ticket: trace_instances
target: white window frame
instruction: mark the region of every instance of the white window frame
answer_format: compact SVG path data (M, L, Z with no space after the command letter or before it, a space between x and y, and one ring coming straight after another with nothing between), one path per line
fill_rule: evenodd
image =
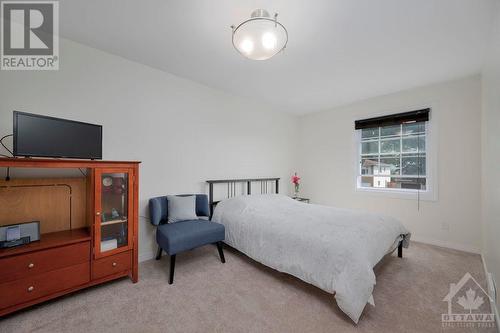
M361 148L361 130L354 130L354 141L355 147L354 170L355 178L354 176L355 192L364 195L371 195L399 199L418 199L426 201L436 201L438 197L437 184L437 133L435 132L436 124L436 120L431 111L429 122L428 120L425 125L426 129L425 139L426 138L426 190L388 188L362 187L360 183L360 170ZM399 110L390 112L385 112L381 114L365 116L358 116L355 120L399 113L405 110L418 109L416 108L400 108Z

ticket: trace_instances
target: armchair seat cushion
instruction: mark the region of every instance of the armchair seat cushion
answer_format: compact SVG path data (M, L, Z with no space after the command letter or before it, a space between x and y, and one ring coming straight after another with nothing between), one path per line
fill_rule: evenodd
M188 220L175 223L159 225L156 234L157 244L170 255L174 255L174 254L208 244L219 242L225 240L225 230L224 225L206 220Z

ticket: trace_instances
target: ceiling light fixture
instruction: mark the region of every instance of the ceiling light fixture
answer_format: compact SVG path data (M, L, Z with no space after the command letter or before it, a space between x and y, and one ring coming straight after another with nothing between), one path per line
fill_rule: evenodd
M237 26L231 26L232 30L232 43L236 50L244 56L253 60L267 60L285 49L288 41L288 33L285 27L277 21L277 12L272 19L265 9L256 9L251 13L251 18L243 22Z

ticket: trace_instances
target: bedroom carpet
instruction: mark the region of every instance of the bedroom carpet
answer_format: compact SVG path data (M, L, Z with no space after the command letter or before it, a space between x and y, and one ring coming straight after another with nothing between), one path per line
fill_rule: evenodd
M164 256L161 261L151 260L140 264L140 282L134 285L127 278L89 289L12 314L0 320L0 332L122 332L346 332L495 332L495 329L441 328L441 313L447 313L447 304L443 300L449 290L449 284L458 282L466 272L470 272L484 287L485 279L480 256L413 242L402 259L389 255L376 267L377 283L374 294L376 307L367 306L358 325L354 325L337 307L332 296L291 276L277 272L253 261L237 251L225 248L227 264L221 264L215 247L209 246L178 255L174 285L168 285L168 257Z

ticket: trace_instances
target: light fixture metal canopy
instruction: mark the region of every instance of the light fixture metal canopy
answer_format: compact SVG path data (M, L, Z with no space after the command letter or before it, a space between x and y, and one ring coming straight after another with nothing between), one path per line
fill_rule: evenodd
M254 60L266 60L279 53L286 48L288 40L288 34L287 30L277 19L278 14L275 13L273 19L265 9L256 9L251 13L251 17L237 26L231 26L232 30L232 43L235 49L241 54L247 58Z

